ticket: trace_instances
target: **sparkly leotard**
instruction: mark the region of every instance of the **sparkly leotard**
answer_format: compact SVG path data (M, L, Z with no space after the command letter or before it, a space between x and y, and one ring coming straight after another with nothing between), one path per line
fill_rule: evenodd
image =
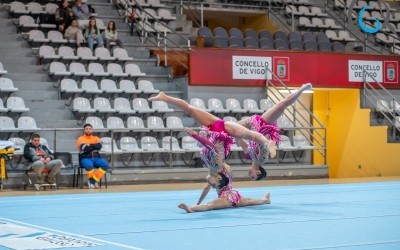
M220 189L216 189L219 198L220 197L225 197L230 202L232 206L237 206L240 201L241 197L241 196L238 191L232 189L232 181L233 177L232 172L228 173L224 167L220 172L220 173L225 175L229 179L229 183L225 186Z

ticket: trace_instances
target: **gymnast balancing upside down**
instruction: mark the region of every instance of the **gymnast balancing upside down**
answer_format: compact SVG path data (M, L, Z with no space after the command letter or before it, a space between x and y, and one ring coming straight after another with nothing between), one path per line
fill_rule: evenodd
M302 85L300 89L292 93L272 107L266 111L261 115L255 115L237 122L239 124L247 128L260 133L265 136L275 144L280 141L279 129L277 126L277 121L279 117L283 115L286 108L293 104L301 95L304 91L313 89L311 83L307 83ZM260 144L255 141L251 141L247 144L243 140L239 140L238 142L244 150L248 158L252 160L252 165L249 169L249 177L253 180L257 181L266 177L266 172L262 165L269 159L265 157L265 152L269 149L265 149L264 145ZM248 148L245 147L248 145Z

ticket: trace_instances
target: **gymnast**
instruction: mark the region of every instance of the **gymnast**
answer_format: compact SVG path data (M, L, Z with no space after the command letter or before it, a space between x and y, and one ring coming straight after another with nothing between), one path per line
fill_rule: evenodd
M186 113L197 121L201 125L206 127L207 134L211 140L215 140L215 137L224 142L224 156L226 157L231 153L230 147L233 143L232 137L236 138L239 140L244 139L257 142L259 145L263 145L265 149L263 152L271 155L272 159L276 154L275 145L273 141L269 140L257 131L253 131L245 127L234 122L225 121L205 111L191 105L183 100L169 96L162 92L160 92L157 96L151 97L147 100L152 101L163 101L172 104L181 109ZM217 154L222 154L218 150ZM268 157L267 154L263 157Z
M240 207L257 205L268 204L270 203L270 195L268 191L263 199L252 199L241 196L237 191L232 189L232 181L233 177L230 166L224 162L225 157L221 157L216 150L217 147L221 147L222 141L211 141L205 138L204 135L200 135L190 129L185 129L189 134L203 145L201 153L201 157L204 163L210 172L206 179L208 183L206 187L203 190L197 204L190 207L184 203L179 204L178 207L189 213L234 207ZM216 189L218 196L219 197L206 204L200 204L207 195L211 187Z
M279 129L277 123L278 118L284 113L285 109L295 102L305 90L311 90L312 88L311 82L302 85L300 89L292 93L284 99L266 111L261 115L254 115L237 123L247 128L260 133L268 138L274 145L281 140L280 139ZM268 158L266 157L266 151L272 152L263 145L251 140L247 143L239 139L239 143L246 154L247 158L252 159L252 165L249 169L249 177L253 180L257 181L266 177L266 171L262 166Z

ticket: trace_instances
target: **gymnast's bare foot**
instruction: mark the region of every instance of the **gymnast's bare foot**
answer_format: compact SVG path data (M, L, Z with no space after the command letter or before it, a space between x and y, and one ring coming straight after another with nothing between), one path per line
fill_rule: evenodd
M276 151L275 142L271 140L266 144L266 145L268 149L268 151L270 155L270 159L274 158L276 155Z
M301 90L311 90L312 88L312 84L310 83L306 83L301 86Z
M178 207L184 210L188 213L192 213L193 212L190 208L190 206L189 208L186 204L182 203L178 205Z
M268 191L265 195L265 199L264 197L265 201L265 204L270 204L270 194Z
M148 98L148 101L164 101L166 100L166 96L164 92L161 92L156 96Z

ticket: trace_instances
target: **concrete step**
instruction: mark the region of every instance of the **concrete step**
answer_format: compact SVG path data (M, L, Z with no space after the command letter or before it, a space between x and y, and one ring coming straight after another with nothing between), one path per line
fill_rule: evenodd
M25 100L33 100L37 101L50 100L58 100L59 98L59 91L55 90L51 91L29 91L19 90L15 95L22 97ZM48 110L49 108L49 106L45 106L42 108Z
M17 48L0 48L0 55L3 56L7 56L24 57L33 57L32 52L33 51L29 48L31 47L24 47L22 44L24 43L21 43L21 47L19 49Z
M17 50L23 48L30 49L31 51L31 46L23 40L11 40L13 39L6 41L2 41L0 44L0 49L8 49Z
M133 57L134 58L150 58L150 52L151 51L145 50L142 48L138 49L140 48L134 47L135 48L129 47L124 48L127 50L129 56Z
M11 65L9 62L5 62L3 65L9 73L16 73L20 72L27 73L36 73L38 74L43 73L47 73L43 71L43 67L42 66L34 65L14 64L14 61Z
M141 72L143 72L149 74L170 74L170 68L161 67L155 66L143 66L145 67L141 67Z
M52 82L41 82L23 81L13 81L15 86L19 88L19 90L30 91L58 91L58 89L54 87L54 83Z
M48 122L49 125L53 126L54 122L60 120L76 120L71 111L65 110L50 110L52 111L46 110L48 111L40 110L32 110L26 113L27 115L35 118L36 122L41 121L45 122L44 121Z
M22 73L7 73L4 77L10 78L14 81L25 81L40 82L42 81L47 82L52 81L48 74L42 73L44 74ZM1 56L1 52L0 54Z
M40 111L40 110L49 112L49 107L53 108L51 109L53 110L59 110L70 111L70 109L65 105L65 101L63 100L43 100L39 101L35 100L25 100L25 104L30 108L36 111Z
M5 30L3 30L3 28L5 29L8 27L2 27L0 39L1 42L11 41L9 42L16 41L25 41L20 34L16 33L17 32L12 32Z
M82 125L78 125L76 120L72 119L68 119L64 120L43 120L35 121L38 123L38 127L43 128L78 128L82 127ZM57 134L57 139L60 134L64 133L66 132L58 131ZM79 133L82 134L82 132Z
M37 59L36 58L32 56L33 57L15 57L15 55L2 55L1 57L1 61L6 63L11 62L15 64L24 65L36 65L37 61Z

